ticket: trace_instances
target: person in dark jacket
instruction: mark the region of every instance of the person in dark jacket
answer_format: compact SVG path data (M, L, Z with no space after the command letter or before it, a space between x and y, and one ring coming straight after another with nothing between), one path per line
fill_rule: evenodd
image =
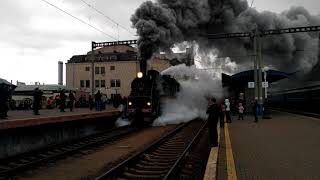
M225 119L224 121L225 115L225 105L223 101L220 105L220 128L224 128L224 127Z
M66 102L66 98L67 98L64 92L64 91L63 89L60 93L60 112L65 112L64 108L65 109Z
M89 95L89 100L88 98L89 102L89 109L92 110L94 105L94 103L92 95Z
M39 88L35 88L34 92L33 93L33 111L35 115L40 115L39 112L40 107L41 103L42 93L43 95L42 91L39 90Z
M98 91L95 95L96 110L99 111L101 111L101 98L102 96L99 89Z
M76 99L75 96L71 90L69 93L69 104L70 112L72 112L73 111L74 103Z
M4 85L0 85L0 119L5 119L7 118L7 114L8 108L7 104L9 97L9 93L8 88Z
M258 101L256 100L254 100L252 108L254 109L252 109L255 120L253 121L257 123L258 121Z
M218 138L217 129L217 125L220 115L220 111L219 107L216 102L216 100L215 98L211 98L210 103L209 101L209 106L206 112L208 115L208 122L209 132L210 142L212 147L217 147L218 145Z

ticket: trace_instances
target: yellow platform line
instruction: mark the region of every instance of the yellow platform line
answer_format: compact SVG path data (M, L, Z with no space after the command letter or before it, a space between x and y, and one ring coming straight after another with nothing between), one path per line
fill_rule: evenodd
M233 154L232 149L229 133L228 129L228 125L229 124L225 123L225 135L226 147L226 151L227 167L227 174L228 180L237 180L237 178L235 166Z
M203 179L204 180L216 180L217 161L219 148L217 147L212 147L210 152L206 167L205 173ZM220 128L218 128L218 142L220 142Z

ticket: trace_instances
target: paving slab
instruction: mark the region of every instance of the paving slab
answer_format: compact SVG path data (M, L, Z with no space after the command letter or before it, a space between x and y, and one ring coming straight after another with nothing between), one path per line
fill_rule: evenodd
M238 121L235 116L233 122L229 126L229 130L236 171L237 175L237 179L246 180L260 180L305 179L320 179L320 173L319 169L320 159L320 140L320 119L314 118L277 111L272 111L272 119L261 119L258 123L254 123L254 118L251 116L247 116L244 121Z

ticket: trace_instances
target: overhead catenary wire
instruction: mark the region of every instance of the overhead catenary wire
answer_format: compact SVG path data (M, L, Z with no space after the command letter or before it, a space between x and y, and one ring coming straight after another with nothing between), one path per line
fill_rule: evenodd
M122 25L117 22L108 16L106 15L101 11L94 7L94 6L83 0L81 0L82 2L92 9L100 14L113 23L118 27L120 27L125 30L129 33L133 35L135 34L133 33L129 30L129 29Z
M117 40L117 38L116 38L111 35L110 35L107 33L96 27L81 19L62 9L59 7L45 0L40 0L42 1L59 10L70 16L79 21L83 23L96 30L112 39Z

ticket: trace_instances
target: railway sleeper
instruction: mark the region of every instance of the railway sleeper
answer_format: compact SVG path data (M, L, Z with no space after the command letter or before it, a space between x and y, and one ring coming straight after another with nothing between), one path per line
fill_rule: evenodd
M173 141L164 143L163 145L167 146L174 145L175 146L180 145L184 145L185 143L185 142L181 140L182 141Z
M140 163L139 163L135 165L135 168L139 169L143 168L141 169L156 170L167 170L169 169L168 166L161 166L155 165L149 164L151 165L147 165Z
M162 154L163 155L158 155L148 154L148 158L155 159L171 160L173 159L173 160L178 158L178 154L175 156L169 156Z
M145 161L154 162L169 163L173 163L177 160L175 159L159 159L145 158Z
M167 166L170 164L166 162L153 162L142 160L138 162L141 164L146 165L162 166Z
M159 152L155 151L151 153L149 153L155 156L162 156L175 157L179 155L180 154L182 153L178 152L173 152L175 153L171 152Z
M184 149L184 147L177 147L168 149L168 148L163 147L159 147L158 149L157 147L157 150L166 151L183 151Z
M152 153L157 154L163 154L161 155L165 154L170 155L175 155L180 154L176 152L182 152L182 150L178 151L174 150L175 151L171 150L165 151L161 150L157 150Z
M165 176L165 174L157 175L140 175L132 174L127 172L126 171L123 175L125 179L140 179L149 180L160 179Z
M155 170L143 169L139 169L132 167L133 168L129 168L126 172L129 172L133 174L146 175L159 175L167 173L168 170Z

